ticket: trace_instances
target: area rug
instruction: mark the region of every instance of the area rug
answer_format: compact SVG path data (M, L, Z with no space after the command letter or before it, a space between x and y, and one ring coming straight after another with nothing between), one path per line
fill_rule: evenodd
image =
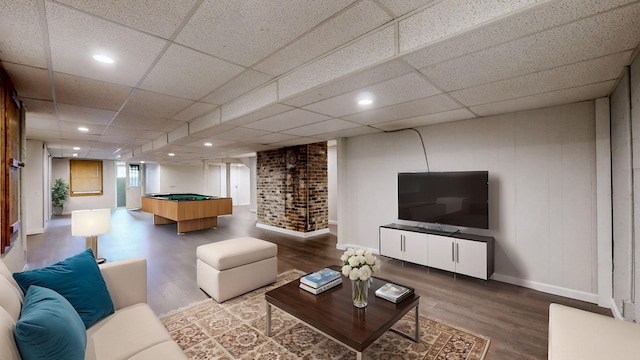
M297 279L305 273L297 270L292 270L279 275L276 283L220 304L211 299L205 300L171 312L159 318L189 359L345 359L356 359L356 353L352 350L309 327L293 317L274 307L272 313L272 337L265 336L265 325L266 309L264 293L271 289ZM388 331L362 353L365 359L467 360L483 360L489 345L489 338L470 333L420 316L419 322L421 341L417 343ZM415 312L411 311L393 327L407 334L413 333Z

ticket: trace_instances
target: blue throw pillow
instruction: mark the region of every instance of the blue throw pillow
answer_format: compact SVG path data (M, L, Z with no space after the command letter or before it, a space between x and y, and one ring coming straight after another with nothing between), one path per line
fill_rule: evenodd
M16 323L14 330L15 340L23 360L39 359L58 360L81 360L85 358L87 336L85 327L77 312L64 297L52 290L37 286L31 286L25 296L20 317Z
M51 289L58 293L68 300L78 313L86 328L88 328L104 317L114 312L114 306L104 280L95 260L90 248L83 252L50 266L13 274L14 278L25 294L31 285L35 285Z

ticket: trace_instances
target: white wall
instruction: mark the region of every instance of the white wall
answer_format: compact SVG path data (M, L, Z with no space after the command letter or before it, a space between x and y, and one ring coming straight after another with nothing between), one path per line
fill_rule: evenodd
M330 224L337 224L337 149L335 145L328 145L327 150L328 185L328 220Z
M43 141L27 140L27 157L24 163L29 164L23 169L25 180L25 187L22 191L27 205L25 211L26 217L23 221L27 235L38 234L44 232L45 222L44 203L45 205L45 178L47 177L48 161L46 163L46 152Z
M490 230L467 231L496 237L494 278L597 303L597 267L595 141L594 101L575 104L418 128L424 139L431 171L489 170ZM401 171L427 171L419 137L413 130L348 138L339 150L347 153L338 157L346 163L338 167L347 173L338 177L347 183L341 185L340 228L346 228L343 236L338 237L338 248L351 244L378 249L378 226L397 221L397 173Z
M115 161L103 160L103 196L70 196L64 204L63 209L63 214L69 214L75 210L81 210L107 208L112 209L116 207L116 188ZM69 159L64 159L54 158L52 161L51 177L52 181L58 178L63 178L68 184L70 180L70 163Z
M204 180L203 171L201 166L177 165L159 165L159 182L160 180L159 192L178 193L196 193L200 194L204 192Z
M222 171L220 165L209 165L209 185L205 192L206 195L221 196L221 181Z
M155 163L146 163L144 168L145 170L144 183L145 181L145 193L160 193L160 165Z

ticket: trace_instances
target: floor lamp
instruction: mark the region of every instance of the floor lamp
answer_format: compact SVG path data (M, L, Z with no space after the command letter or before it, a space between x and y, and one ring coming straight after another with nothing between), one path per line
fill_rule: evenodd
M110 231L110 209L94 209L90 210L80 210L72 211L71 215L72 223L71 221L72 236L86 236L86 248L92 248L94 256L99 264L106 262L106 259L98 257L98 235L104 234Z

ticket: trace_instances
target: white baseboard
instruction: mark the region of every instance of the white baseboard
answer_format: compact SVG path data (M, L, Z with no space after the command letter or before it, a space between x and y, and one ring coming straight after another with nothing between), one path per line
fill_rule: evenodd
M44 233L44 228L37 228L35 229L31 229L27 230L27 231L26 235L33 235L40 234Z
M495 280L532 289L535 290L547 293L561 296L591 303L598 304L598 294L596 294L570 289L548 284L522 279L500 274L494 273L491 278Z
M361 249L370 251L373 254L379 255L379 249L375 248L369 248L354 244L342 244L338 243L337 245L336 243L336 248L340 250L347 250L348 248Z
M268 225L257 223L256 227L285 234L305 238L311 237L323 234L329 233L330 230L328 228L309 232L302 232L285 229L280 228Z
M328 220L328 224L333 225L337 225L338 223L338 221L336 220Z
M614 317L615 318L619 320L624 320L623 312L622 311L617 305L614 299L612 298L610 301L611 306L610 308Z

